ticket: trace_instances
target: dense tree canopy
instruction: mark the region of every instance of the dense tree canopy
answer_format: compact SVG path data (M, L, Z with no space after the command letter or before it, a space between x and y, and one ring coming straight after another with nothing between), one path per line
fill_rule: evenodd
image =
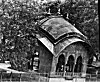
M35 53L34 52L35 47L38 46L37 40L36 38L36 34L38 34L38 27L39 29L38 21L41 19L45 18L45 17L53 14L57 15L61 15L67 20L78 28L81 32L87 36L95 50L99 52L99 34L98 9L98 3L95 2L95 0L78 1L74 0L74 2L70 0L66 0L66 2L65 3L61 3L60 1L45 3L38 4L38 3L32 0L17 1L18 0L8 1L2 0L2 1L0 4L0 56L1 62L4 62L6 60L10 60L13 69L15 69L25 71L27 71L27 63L29 56L30 56ZM51 8L50 13L51 11L51 14L47 14L49 13L49 8ZM59 10L60 8L60 12Z

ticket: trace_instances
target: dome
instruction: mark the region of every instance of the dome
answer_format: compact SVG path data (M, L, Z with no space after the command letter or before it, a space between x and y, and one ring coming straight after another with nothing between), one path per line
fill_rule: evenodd
M48 35L51 35L55 40L66 34L71 33L76 33L81 35L84 36L81 32L74 27L74 26L64 19L60 17L54 17L47 19L47 18L40 21L42 23L41 27L44 31L48 33Z

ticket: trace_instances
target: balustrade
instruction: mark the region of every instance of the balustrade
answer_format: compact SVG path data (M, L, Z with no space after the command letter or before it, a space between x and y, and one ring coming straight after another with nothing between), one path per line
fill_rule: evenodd
M26 73L22 74L10 73L1 72L0 75L0 82L6 81L6 82L10 81L8 82L18 81L19 82L28 81L43 82L49 82L49 79L53 77L54 78L65 78L65 80L71 79L72 80L75 78L84 78L82 77L81 77L81 73L66 72L66 73L61 72L51 73ZM96 75L97 74L86 74L86 77L84 77L86 81L87 82L91 82L92 81L97 82L95 81L100 82L100 74Z

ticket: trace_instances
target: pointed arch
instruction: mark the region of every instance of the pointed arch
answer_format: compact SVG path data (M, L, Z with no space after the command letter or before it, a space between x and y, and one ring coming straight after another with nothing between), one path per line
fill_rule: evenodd
M56 68L56 72L64 72L65 60L65 56L62 54L61 54L58 59L58 62Z
M82 61L82 57L80 55L77 59L75 67L74 72L81 72L82 68L82 64L83 66Z
M68 61L66 65L66 72L72 72L73 70L74 63L74 59L73 55L70 55L68 59Z

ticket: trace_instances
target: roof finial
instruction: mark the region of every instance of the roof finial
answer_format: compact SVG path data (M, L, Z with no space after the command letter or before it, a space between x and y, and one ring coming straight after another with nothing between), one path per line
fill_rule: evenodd
M50 12L50 7L48 10L48 14L52 14Z
M69 19L69 14L68 12L66 18Z

